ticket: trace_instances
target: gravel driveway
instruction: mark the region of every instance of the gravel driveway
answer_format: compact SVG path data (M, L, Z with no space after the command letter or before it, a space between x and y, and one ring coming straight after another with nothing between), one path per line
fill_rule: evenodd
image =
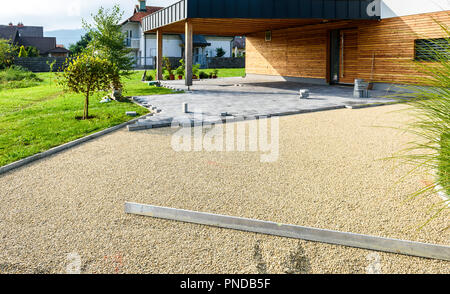
M65 273L70 260L67 254L74 253L80 255L83 273L366 273L368 267L378 267L384 273L450 273L450 262L425 259L358 249L161 220L124 214L124 202L128 201L246 217L315 227L449 245L448 212L435 219L422 230L417 230L431 215L429 208L440 201L439 197L406 201L409 193L423 186L428 177L417 175L396 186L392 183L407 171L406 167L394 168L392 162L379 160L399 150L411 137L393 129L372 127L377 125L392 126L409 119L404 112L392 112L405 107L397 105L357 110L346 109L284 117L280 118L280 159L273 163L260 163L260 154L253 152L174 152L171 147L172 130L168 128L136 132L129 132L124 129L9 173L0 177L0 273Z

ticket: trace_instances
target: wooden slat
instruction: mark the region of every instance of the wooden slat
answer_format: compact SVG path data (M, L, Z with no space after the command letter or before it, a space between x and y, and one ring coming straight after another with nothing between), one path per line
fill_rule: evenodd
M377 22L363 21L346 21L315 24L272 31L272 42L264 42L264 32L259 32L247 35L246 62L246 73L258 74L277 75L296 77L328 79L328 49L328 35L330 30L356 28L355 32L346 43L344 78L343 82L352 84L355 78L370 80L372 76L372 58L374 53L376 57L373 76L375 81L393 83L406 83L417 82L417 77L421 76L412 66L412 62L415 57L414 40L425 38L437 38L446 36L437 21L450 25L450 11L431 13L386 19Z

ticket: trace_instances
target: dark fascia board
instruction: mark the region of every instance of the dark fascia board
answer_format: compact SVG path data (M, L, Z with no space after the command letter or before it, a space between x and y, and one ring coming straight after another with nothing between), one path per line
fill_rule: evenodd
M368 13L369 7L378 6L374 11L380 11L380 0L182 0L143 18L142 24L145 32L169 25L182 20L192 18L214 18L223 19L232 18L255 19L317 19L340 20L379 20L380 16L373 13Z
M305 18L312 19L327 19L360 20L364 19L369 20L375 20L380 19L380 16L372 15L368 15L368 7L375 0L225 0L187 0L187 18L240 18L285 19Z

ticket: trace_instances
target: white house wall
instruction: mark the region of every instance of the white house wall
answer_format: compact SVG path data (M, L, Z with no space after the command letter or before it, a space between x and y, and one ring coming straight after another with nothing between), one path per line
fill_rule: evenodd
M172 57L182 57L181 39L179 35L163 35L163 56ZM146 35L146 43L147 41L146 50L146 56L148 57L156 55L156 35L152 34L150 35Z
M141 34L141 29L139 23L129 22L123 25L122 26L122 32L126 33L130 31L132 32L132 37L133 39L137 39L140 38ZM128 34L127 36L129 36Z
M404 16L425 13L436 12L441 11L450 10L450 0L382 0L381 5L381 18L388 18Z
M207 47L206 48L206 52L208 53L208 57L215 57L216 55L216 48L221 48L227 53L223 56L226 57L232 57L231 46L231 41L234 39L230 37L210 36L205 36L206 41L212 45Z

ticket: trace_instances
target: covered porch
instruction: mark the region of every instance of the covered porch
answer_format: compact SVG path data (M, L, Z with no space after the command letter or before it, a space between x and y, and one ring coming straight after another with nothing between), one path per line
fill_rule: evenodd
M161 81L163 77L162 66L162 37L164 33L177 33L185 35L185 86L192 86L193 44L193 34L217 35L226 36L238 36L265 32L266 41L271 41L271 33L275 30L334 23L348 25L349 22L356 21L360 22L375 21L380 18L376 14L378 1L365 0L234 0L220 1L204 0L183 0L148 16L143 19L143 28L145 33L157 33L157 79ZM275 54L279 54L281 59L289 48L279 49L274 46L273 50Z

